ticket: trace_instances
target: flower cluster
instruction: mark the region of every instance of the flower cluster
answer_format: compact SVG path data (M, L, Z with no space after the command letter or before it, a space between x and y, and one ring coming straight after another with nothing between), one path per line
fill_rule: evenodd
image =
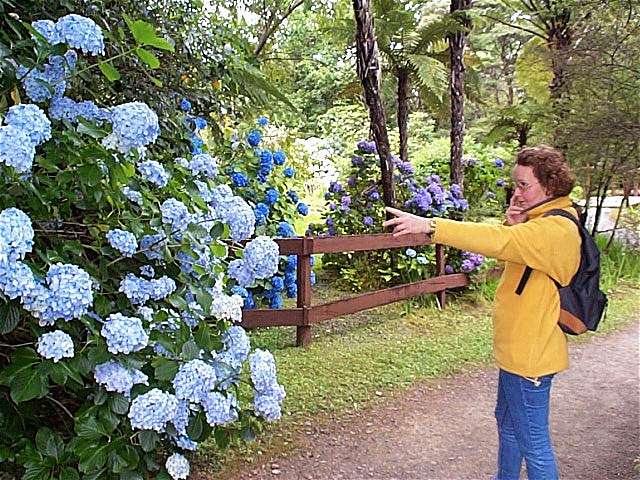
M176 284L173 279L164 275L160 278L148 280L137 276L132 273L128 273L120 284L119 291L125 294L129 300L134 305L141 305L152 299L158 301L163 299L172 294L176 289Z
M140 153L144 153L146 146L154 142L160 134L160 129L156 113L143 102L129 102L112 108L111 113L112 133L107 136L103 141L103 145L108 148L115 149L127 155L132 149L137 149Z
M169 179L169 174L159 162L150 160L139 163L137 166L142 178L161 188L165 187L168 183Z
M277 244L267 236L260 236L248 243L245 248L243 259L237 259L232 261L229 266L229 276L235 279L241 286L245 287L253 283L257 279L264 279L272 276L278 271L279 252L279 248Z
M104 38L100 27L91 19L75 14L70 14L60 18L54 25L52 21L42 20L33 23L32 25L45 39L49 43L53 45L61 43L65 43L71 47L79 49L85 53L89 53L93 55L104 55Z
M189 163L189 168L193 176L196 176L201 174L208 178L212 179L216 177L218 170L217 163L215 159L208 154L204 153L194 155Z
M255 413L269 421L273 421L278 420L281 416L281 404L285 397L285 389L277 382L275 361L272 354L267 351L258 349L253 353L249 357L251 376L255 391L254 404Z
M14 105L9 109L5 118L5 126L0 127L0 162L12 167L19 173L24 173L31 169L35 155L35 147L51 138L51 124L45 113L37 106L32 104L24 105Z
M470 273L478 268L483 264L485 260L483 256L479 254L475 254L471 252L463 252L462 257L461 270L466 273Z
M137 250L138 244L134 234L130 232L119 229L114 229L107 232L106 237L112 247L121 253L126 257L132 257Z
M199 403L209 395L215 389L217 377L214 368L201 360L195 359L181 365L173 380L173 385L176 397L182 400L187 400L194 403Z
M156 388L155 388L146 393L138 396L131 402L128 415L133 429L152 430L160 433L165 431L168 424L173 420L177 413L179 402L175 395L168 393Z
M109 315L101 330L101 335L105 338L109 352L114 354L123 353L128 354L145 348L148 344L149 338L147 333L144 328L140 319L135 317L127 317L119 313Z
M44 358L51 359L56 363L63 358L73 358L74 354L74 346L72 338L66 333L60 330L57 330L52 332L46 333L41 336L38 342L37 349L38 353Z
M174 452L166 461L165 466L170 476L175 480L183 480L187 479L190 471L190 467L188 462L186 458L180 454Z
M131 390L135 384L139 384L148 385L148 376L139 370L125 367L121 363L112 360L96 365L94 372L94 378L97 383L105 386L106 391L118 392L129 398Z

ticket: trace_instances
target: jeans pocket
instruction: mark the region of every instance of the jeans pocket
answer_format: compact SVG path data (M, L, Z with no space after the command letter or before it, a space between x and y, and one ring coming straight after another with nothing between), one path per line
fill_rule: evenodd
M546 376L539 379L540 384L536 385L529 380L525 379L522 380L522 388L523 398L525 406L533 408L548 408L551 384L551 376Z

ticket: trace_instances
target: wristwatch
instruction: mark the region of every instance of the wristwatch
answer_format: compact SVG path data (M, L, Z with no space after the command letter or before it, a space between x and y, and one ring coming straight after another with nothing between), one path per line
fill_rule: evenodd
M428 221L429 230L428 234L430 237L434 235L436 230L436 221L434 218L430 218L426 220Z

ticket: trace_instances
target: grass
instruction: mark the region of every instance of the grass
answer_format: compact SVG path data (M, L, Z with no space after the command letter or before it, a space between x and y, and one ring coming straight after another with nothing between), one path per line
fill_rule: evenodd
M342 415L368 408L382 399L402 394L403 390L429 378L440 377L490 363L492 336L489 304L485 301L472 301L484 298L481 291L456 299L442 311L434 307L406 309L406 304L400 303L337 319L315 327L312 345L304 349L295 347L295 328L281 328L260 329L252 335L252 346L270 349L276 357L279 381L285 386L287 393L281 422L267 426L257 442L235 447L219 455L213 447L201 449L200 470L210 472L217 478L224 478L224 474L266 455L285 452L296 447L296 434L304 430L311 421L316 425ZM596 336L621 328L637 318L640 299L637 282L621 281L610 292L610 306L607 316ZM341 295L327 286L320 286L313 294L323 298L334 298ZM578 341L586 340L594 334L580 336Z

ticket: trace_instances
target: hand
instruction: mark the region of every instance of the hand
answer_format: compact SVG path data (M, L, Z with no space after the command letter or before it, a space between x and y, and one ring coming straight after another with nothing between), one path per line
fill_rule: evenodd
M395 217L384 222L383 227L393 226L393 236L395 237L410 234L427 234L431 233L428 221L422 217L390 207L386 207L386 211L396 216Z
M513 195L510 200L509 206L506 212L507 225L513 225L517 224L522 223L528 220L528 217L527 213L523 213L524 208L522 207L522 203L518 195Z

